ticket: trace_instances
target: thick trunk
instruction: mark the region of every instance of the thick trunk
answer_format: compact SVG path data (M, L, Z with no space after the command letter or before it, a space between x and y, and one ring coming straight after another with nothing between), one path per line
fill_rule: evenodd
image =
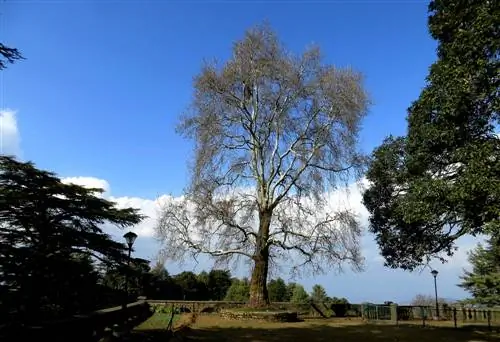
M254 267L252 272L250 288L250 292L249 307L260 307L267 306L269 303L267 288L267 279L269 263L269 249L267 245L267 241L269 236L269 230L271 219L271 212L264 212L259 215L260 222L259 223L259 230L258 239L254 256Z
M254 307L260 307L267 306L269 303L267 288L268 261L268 257L262 257L260 258L256 257L254 267L252 272L250 288L250 293L249 306Z

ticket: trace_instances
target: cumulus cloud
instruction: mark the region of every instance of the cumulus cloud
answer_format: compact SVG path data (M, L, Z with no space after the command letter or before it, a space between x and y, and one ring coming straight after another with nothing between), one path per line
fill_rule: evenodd
M156 223L157 215L163 203L171 198L170 196L164 195L154 200L135 197L116 197L110 196L108 199L116 203L118 208L126 208L130 207L139 209L140 213L146 217L141 223L132 228L133 231L140 236L145 237L154 237L154 227Z
M20 142L20 135L17 122L16 116L16 112L12 110L8 109L0 109L0 153L10 155L18 155L21 153Z
M130 207L139 209L140 213L146 217L141 223L131 228L131 230L142 237L153 237L154 233L153 228L156 221L157 213L161 206L160 204L169 199L169 196L164 195L155 200L136 197L116 197L111 195L110 186L107 181L99 178L87 176L79 176L77 177L65 177L61 179L63 183L80 185L86 188L99 188L105 191L100 195L109 200L116 203L118 208L126 208ZM116 235L116 230L106 227L106 230L112 235Z
M138 225L130 229L143 238L150 238L154 237L154 229L159 211L165 203L178 199L167 195L163 195L155 199L150 199L138 197L117 197L112 195L109 183L105 180L93 177L69 177L63 178L63 182L76 184L90 188L102 188L105 190L104 197L116 203L119 208L133 207L139 209L142 214L147 217ZM383 265L383 259L379 253L378 247L375 242L372 235L366 232L368 225L368 212L362 203L362 191L368 184L364 178L361 182L352 184L345 188L341 188L336 191L329 194L327 208L340 210L349 209L357 214L362 226L365 228L365 233L361 241L362 254L366 259L368 265ZM444 265L436 264L435 267L445 268L458 274L464 268L469 266L467 259L467 252L471 249L475 247L479 240L472 237L463 237L457 241L458 249L454 256ZM107 227L106 229L112 236L117 236L123 232Z
M109 183L105 180L93 177L85 177L79 176L81 177L66 177L61 179L62 182L66 184L73 184L81 186L87 188L96 188L103 189L104 191L103 195L105 195L109 193L110 188Z

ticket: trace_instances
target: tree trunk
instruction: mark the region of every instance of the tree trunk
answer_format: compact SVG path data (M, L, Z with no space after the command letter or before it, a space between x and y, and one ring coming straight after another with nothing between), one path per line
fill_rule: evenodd
M269 264L269 249L267 245L269 234L269 230L272 212L261 212L259 216L259 230L255 253L253 258L254 260L254 266L252 273L250 287L250 292L249 307L263 307L269 305L269 300L267 288L267 279Z

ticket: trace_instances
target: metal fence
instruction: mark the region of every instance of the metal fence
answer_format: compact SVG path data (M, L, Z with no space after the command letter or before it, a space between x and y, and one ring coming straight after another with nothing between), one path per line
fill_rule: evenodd
M447 325L457 327L472 325L479 326L486 326L491 329L500 327L500 310L491 308L471 308L461 307L441 306L437 308L434 306L397 306L397 322L421 322L422 326L429 325Z
M419 324L423 326L436 326L461 327L471 325L500 329L500 308L474 308L445 306L417 306L390 304L374 304L370 303L356 304L337 304L307 301L303 303L277 302L270 304L271 308L279 310L296 311L299 318L305 319L312 318L337 318L358 319L368 322L386 324ZM162 301L150 301L153 307L158 306L173 305L180 312L188 312L209 313L224 309L245 307L248 303L242 302L228 302Z

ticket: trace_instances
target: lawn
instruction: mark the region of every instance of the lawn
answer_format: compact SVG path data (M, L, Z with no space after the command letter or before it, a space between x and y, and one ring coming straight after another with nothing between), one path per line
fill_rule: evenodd
M167 329L168 325L171 318L171 313L169 312L162 313L156 312L152 316L142 323L134 329L140 331L144 330ZM173 321L174 325L178 320L180 316L178 315L174 315Z
M273 323L250 321L236 321L224 320L214 315L200 315L189 328L179 331L187 340L198 341L264 342L303 341L311 342L322 341L387 341L410 342L430 341L435 342L467 342L500 341L500 335L496 333L491 333L476 327L456 329L449 327L422 327L416 324L410 324L395 326L380 324L367 324L363 322L354 320L308 320L297 323Z
M169 330L167 330L171 316L170 312L155 312L154 314L141 324L134 328L128 341L131 342L169 342L171 335ZM180 315L175 315L173 319L173 324L179 324Z
M240 321L226 320L214 315L200 315L195 318L191 314L175 315L174 327L176 337L170 340L175 341L188 341L267 342L302 341L312 342L343 341L348 342L367 341L418 342L422 341L437 342L473 342L500 341L500 334L488 331L482 327L467 327L455 329L451 326L452 322L427 322L435 326L422 327L419 322L408 323L397 326L386 324L368 324L356 319L313 319L295 323L276 323L252 321ZM167 342L171 339L166 329L170 319L170 313L156 313L133 330L132 342L158 341Z

